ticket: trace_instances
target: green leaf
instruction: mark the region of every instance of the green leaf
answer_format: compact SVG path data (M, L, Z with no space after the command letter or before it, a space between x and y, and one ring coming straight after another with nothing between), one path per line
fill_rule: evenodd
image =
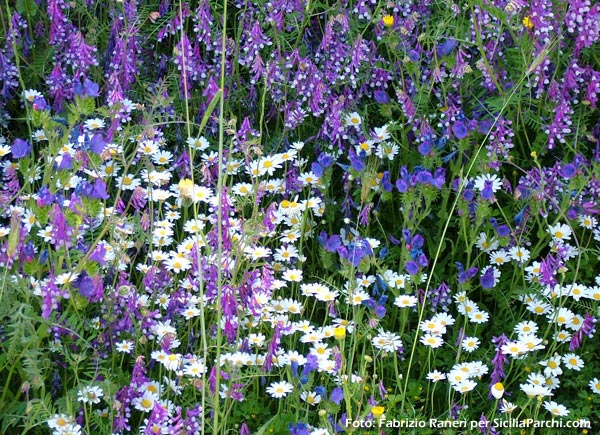
M217 104L222 96L222 90L220 89L214 96L209 104L205 113L204 114L200 124L200 132L202 132L208 121Z
M97 263L93 262L86 262L84 268L87 274L92 277L97 275L99 272L99 266Z
M37 14L38 7L34 0L18 0L16 7L18 14L25 15L33 17Z

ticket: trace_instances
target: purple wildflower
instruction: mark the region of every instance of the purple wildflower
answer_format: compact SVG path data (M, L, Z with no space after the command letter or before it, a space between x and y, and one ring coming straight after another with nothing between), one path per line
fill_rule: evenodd
M552 124L545 130L548 135L547 148L551 150L560 144L564 144L572 131L571 126L572 123L571 118L574 112L567 100L563 100L555 110L555 115Z
M32 150L32 145L26 140L19 139L15 139L11 147L11 153L14 159L19 159L28 156Z
M488 266L483 269L480 278L480 283L483 289L489 289L495 287L497 283L498 279L500 275L500 271L496 268L492 266Z
M411 260L406 263L405 266L406 271L411 275L415 275L418 273L419 269L419 268L418 264L414 261Z
M495 345L496 351L494 358L492 359L492 363L494 367L491 375L490 376L490 387L495 384L502 381L505 377L504 367L508 362L507 356L503 354L501 348L509 341L507 337L503 334L492 338L492 343ZM489 397L492 398L491 391Z
M574 333L571 339L569 349L572 351L578 349L581 345L584 336L591 338L596 333L595 325L598 319L586 312L582 326L576 333Z

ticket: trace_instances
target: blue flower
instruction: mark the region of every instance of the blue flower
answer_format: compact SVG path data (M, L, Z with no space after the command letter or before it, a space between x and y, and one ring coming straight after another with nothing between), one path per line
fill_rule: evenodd
M363 171L365 167L364 159L354 153L351 153L350 156L351 167L356 171L359 172Z
M462 121L456 121L452 126L452 131L456 138L460 140L464 138L468 135L468 131L465 125Z
M11 147L11 153L14 159L19 159L25 157L31 153L32 149L32 145L26 140L19 139L15 139Z
M310 429L308 425L304 423L295 423L297 424L289 423L288 428L290 435L310 435L311 430Z
M559 171L560 175L566 179L569 179L576 175L577 168L575 165L571 164L565 164L567 165L562 166Z
M422 155L427 155L431 152L432 146L432 141L430 140L425 140L425 141L418 145L418 152Z
M100 155L104 149L106 144L101 134L99 133L95 133L92 137L90 141L88 146L89 146L90 151L98 155Z
M374 97L376 101L380 104L387 104L391 101L388 95L385 91L381 90L378 90L374 91Z
M442 43L437 45L436 49L436 53L438 57L443 57L448 55L451 54L454 49L457 45L458 44L456 40L452 37L447 39Z
M497 282L497 278L496 271L498 270L491 266L487 266L482 272L480 279L481 286L485 289L489 289L495 287Z
M90 195L92 198L101 199L108 199L109 196L107 192L107 188L106 184L103 180L99 179L96 179L93 185L93 189Z
M344 398L344 394L343 389L339 387L335 387L332 391L330 395L329 400L337 405L339 405Z
M414 261L408 261L405 266L405 268L410 275L415 275L418 273L419 269L419 268L418 264Z
M339 235L332 235L332 236L328 238L325 244L325 250L329 252L336 252L341 245L342 245L341 238Z

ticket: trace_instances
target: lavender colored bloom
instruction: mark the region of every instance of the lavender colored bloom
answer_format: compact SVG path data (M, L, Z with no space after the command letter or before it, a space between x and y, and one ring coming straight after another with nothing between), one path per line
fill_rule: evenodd
M83 82L77 81L74 85L74 94L78 96L91 97L95 97L99 96L99 85L92 81L86 77Z
M476 267L472 267L465 271L464 268L463 264L459 262L455 262L459 272L458 277L458 281L459 283L463 283L469 280L474 277L477 273L478 272L478 268Z
M38 111L45 111L50 109L50 107L47 102L45 98L42 96L37 96L36 98L35 96L32 106L33 110Z
M495 345L496 351L494 358L492 359L492 363L494 367L492 372L490 376L490 387L495 384L502 381L505 377L504 366L508 363L508 359L506 355L502 353L501 348L510 340L503 333L501 336L493 337L491 342ZM488 397L492 399L491 390Z
M459 417L462 410L466 406L462 405L458 405L457 403L453 402L452 403L450 411L450 416L453 420L457 420Z
M509 236L510 234L510 228L507 226L509 225L502 224L497 227L496 230L498 234L498 236L503 237Z
M429 155L429 152L430 154L432 148L432 144L433 144L431 140L425 140L419 144L418 147L418 152L422 155Z
M382 90L377 90L375 91L374 92L374 99L380 104L387 104L391 102L391 100L389 96L388 97L388 93Z
M55 201L55 197L50 191L48 187L49 186L43 186L38 192L38 196L36 202L36 203L38 207L42 207L50 205Z
M497 272L496 274L497 269L492 266L488 266L483 269L480 278L480 283L483 289L489 289L495 287L496 283L496 278Z
M514 220L516 225L519 226L520 226L528 212L530 206L526 205L515 215Z
M385 316L387 310L386 309L384 305L377 305L374 311L376 316L381 319L382 318Z
M0 50L0 96L5 100L10 99L13 95L15 90L19 87L19 83L18 79L19 75L18 70L12 59L12 57L4 53L3 50Z
M105 256L107 252L104 243L99 243L96 247L90 256L90 260L94 261L100 264L100 265L104 265L105 263Z
M240 427L239 434L240 435L252 435L252 434L246 422L243 422Z
M446 170L445 168L439 168L437 169L436 169L433 175L433 180L432 184L437 188L441 190L444 184L445 184Z
M363 171L365 167L364 158L362 158L358 155L351 151L350 156L349 156L352 168L353 169L358 172L359 172Z
M417 168L415 168L416 175L415 173L414 178L415 183L424 184L432 184L433 180L433 177L430 171L426 170L417 170Z
M319 365L319 361L317 356L313 354L308 354L306 357L306 362L303 367L302 376L307 376L312 372L318 369Z
M356 239L351 243L349 244L347 249L341 251L338 247L338 253L341 257L350 261L353 266L357 267L362 259L373 254L372 249L370 245L367 240L361 239Z
M329 252L336 252L341 245L342 247L342 243L341 238L339 235L333 235L327 239L324 246L325 250Z
M306 424L304 423L300 423L292 424L294 423L289 423L288 428L289 434L292 435L310 435L311 431L310 427Z
M19 139L15 139L11 147L11 153L14 159L19 159L28 156L32 150L32 145L26 140Z
M90 197L97 199L108 199L109 197L106 184L103 180L98 178L94 182L92 192L90 193Z
M415 275L417 274L419 270L419 266L418 265L415 261L409 261L405 264L405 268L410 275Z
M91 151L96 154L100 155L104 149L106 145L106 143L101 133L95 133L89 141L87 145L90 151Z
M437 45L436 48L436 53L438 57L442 57L447 56L452 53L452 52L457 45L458 44L456 40L452 37L447 39L442 43Z
M456 121L452 126L452 131L456 138L460 140L464 138L468 135L468 131L465 125L462 121Z
M72 79L67 76L60 64L56 64L46 80L49 87L49 94L54 99L53 108L54 112L61 112L64 101L72 97L73 94Z
M276 353L279 348L280 344L281 334L281 329L282 327L281 322L278 322L275 327L274 333L272 338L269 344L268 351L265 358L265 362L263 366L263 369L268 372L272 370L273 364L273 357Z
M552 123L546 130L547 135L548 133L547 148L551 150L557 146L566 143L567 136L569 136L572 132L571 125L572 123L571 118L574 112L568 101L564 100L554 110L555 115Z
M336 387L331 391L330 395L329 400L339 406L341 402L344 398L344 393L342 388L340 387Z
M576 175L577 170L577 167L573 164L566 164L561 167L559 171L560 175L566 179L569 179Z
M587 312L584 317L583 323L581 328L575 333L571 339L569 349L572 351L578 349L581 345L584 336L591 338L595 334L596 330L595 325L597 322L599 320Z
M462 196L464 200L468 201L469 202L474 200L476 196L473 190L468 188L464 189L466 190L463 190Z
M483 187L481 191L481 195L482 199L488 201L494 199L494 182L490 180L485 180L484 183Z

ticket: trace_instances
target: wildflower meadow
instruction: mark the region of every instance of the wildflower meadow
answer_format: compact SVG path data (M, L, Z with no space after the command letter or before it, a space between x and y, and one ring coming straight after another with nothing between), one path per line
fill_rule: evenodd
M523 434L596 434L600 429L600 347L596 325L600 312L600 4L593 0L336 0L4 0L0 5L0 431L1 435L144 435Z

